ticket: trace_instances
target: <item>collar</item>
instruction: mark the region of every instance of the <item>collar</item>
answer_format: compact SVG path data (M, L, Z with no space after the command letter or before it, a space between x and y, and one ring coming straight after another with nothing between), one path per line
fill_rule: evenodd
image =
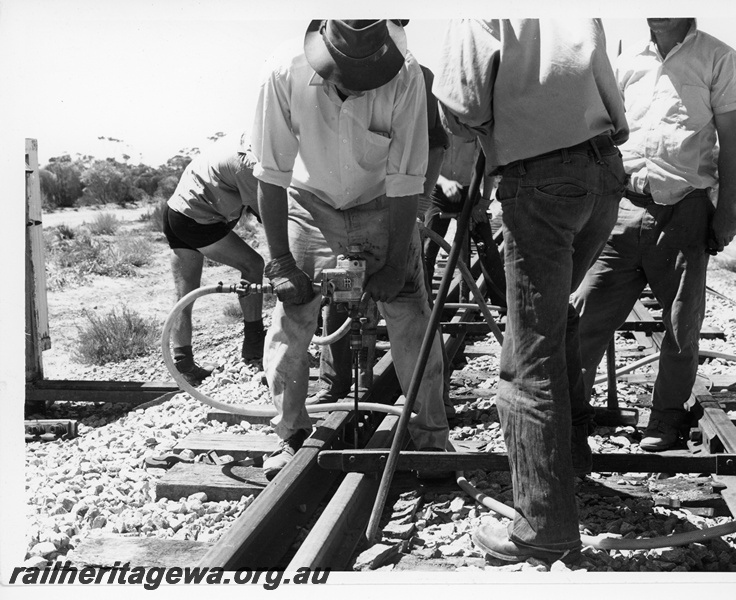
M315 71L311 77L308 84L309 86L323 87L325 91L328 95L332 94L337 95L336 86L330 82L325 80ZM364 91L353 93L347 98L359 98L365 95L367 93Z
M697 19L693 18L689 29L682 41L675 45L672 51L674 51L690 40L696 35L698 31L697 24ZM658 50L651 30L649 40L646 47L656 54L658 54Z

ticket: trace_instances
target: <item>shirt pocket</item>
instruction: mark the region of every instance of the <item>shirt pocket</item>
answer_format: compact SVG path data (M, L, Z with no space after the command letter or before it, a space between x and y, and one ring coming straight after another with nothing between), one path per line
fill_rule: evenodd
M359 165L368 171L373 170L387 163L391 139L387 133L378 133L370 131L366 131L362 137L361 142L358 146L356 154L356 158Z

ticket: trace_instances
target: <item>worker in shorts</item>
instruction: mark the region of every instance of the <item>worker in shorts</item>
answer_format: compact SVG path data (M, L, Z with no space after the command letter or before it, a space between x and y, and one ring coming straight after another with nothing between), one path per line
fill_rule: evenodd
M252 173L254 160L245 143L244 136L226 136L214 144L211 149L197 156L186 168L173 195L163 207L163 231L172 250L171 265L178 300L199 287L205 257L236 269L246 281L259 283L263 280L264 260L261 255L233 231L245 210L257 216L257 182ZM214 366L200 366L194 359L192 349L192 305L188 304L177 316L172 328L171 337L174 348L174 359L177 369L189 384L196 386L212 373ZM265 334L262 317L262 295L256 294L239 298L244 322L244 329L241 356L246 361L262 359Z

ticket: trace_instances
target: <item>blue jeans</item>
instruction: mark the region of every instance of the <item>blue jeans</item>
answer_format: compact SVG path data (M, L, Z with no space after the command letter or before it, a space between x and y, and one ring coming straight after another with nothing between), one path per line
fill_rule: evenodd
M620 202L617 221L609 240L599 258L573 296L573 303L580 315L580 331L583 362L584 396L573 408L573 419L587 420L593 412L589 402L597 368L615 331L624 322L647 283L663 308L662 318L665 327L658 372L653 391L653 408L650 416L677 428L686 424L688 416L683 404L689 399L697 372L700 329L704 318L706 275L709 256L705 251L708 228L712 207L704 190L697 190L673 206L656 205L650 200L625 197Z
M315 259L309 250L314 248L313 228L318 227L331 249L333 256L346 253L349 245L361 245L369 277L384 265L388 246L388 200L383 196L363 205L342 211L336 210L309 192L295 188L289 188L289 239L292 252L299 267L316 281L322 269L322 261ZM308 385L308 347L316 327L321 298L318 294L311 302L301 305L286 305L277 301L265 342L264 368L274 402L280 414L271 422L280 438L287 438L299 429L311 430L311 422L304 407ZM424 274L420 256L419 233L415 226L409 249L405 286L394 301L376 304L385 320L392 346L391 353L402 390L407 392L429 320L430 310L424 286ZM445 448L449 432L442 399L442 378L443 364L439 338L435 335L414 408L417 416L409 426L409 432L417 449Z
M515 163L503 168L497 198L502 202L508 311L506 331L500 362L500 379L497 404L510 462L516 514L510 538L518 544L560 550L574 549L580 546L571 452L571 382L580 379L580 357L576 315L569 303L569 297L602 249L615 222L618 201L623 190L625 177L619 150L609 140L594 147L585 144Z

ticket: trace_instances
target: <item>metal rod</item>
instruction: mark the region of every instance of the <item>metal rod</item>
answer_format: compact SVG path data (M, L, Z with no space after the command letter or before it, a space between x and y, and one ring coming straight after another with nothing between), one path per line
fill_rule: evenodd
M457 262L457 266L461 272L463 280L467 286L472 292L477 304L475 305L481 312L491 332L496 338L499 344L503 344L503 336L490 311L483 298L483 296L474 280L470 271L463 259L459 258ZM447 251L451 249L446 241L435 232L425 228L425 232L431 240Z
M473 207L479 197L480 186L485 166L485 155L481 152L478 157L469 189L456 229L455 237L425 333L418 358L407 393L403 409L392 444L366 531L366 537L369 543L373 542L377 534L381 515L383 511L409 420L417 395L426 364L437 329L454 270L463 247L463 240L468 228Z
M609 342L606 354L607 366L607 380L608 384L607 397L607 409L614 410L618 408L617 384L615 354L615 339L613 336Z

